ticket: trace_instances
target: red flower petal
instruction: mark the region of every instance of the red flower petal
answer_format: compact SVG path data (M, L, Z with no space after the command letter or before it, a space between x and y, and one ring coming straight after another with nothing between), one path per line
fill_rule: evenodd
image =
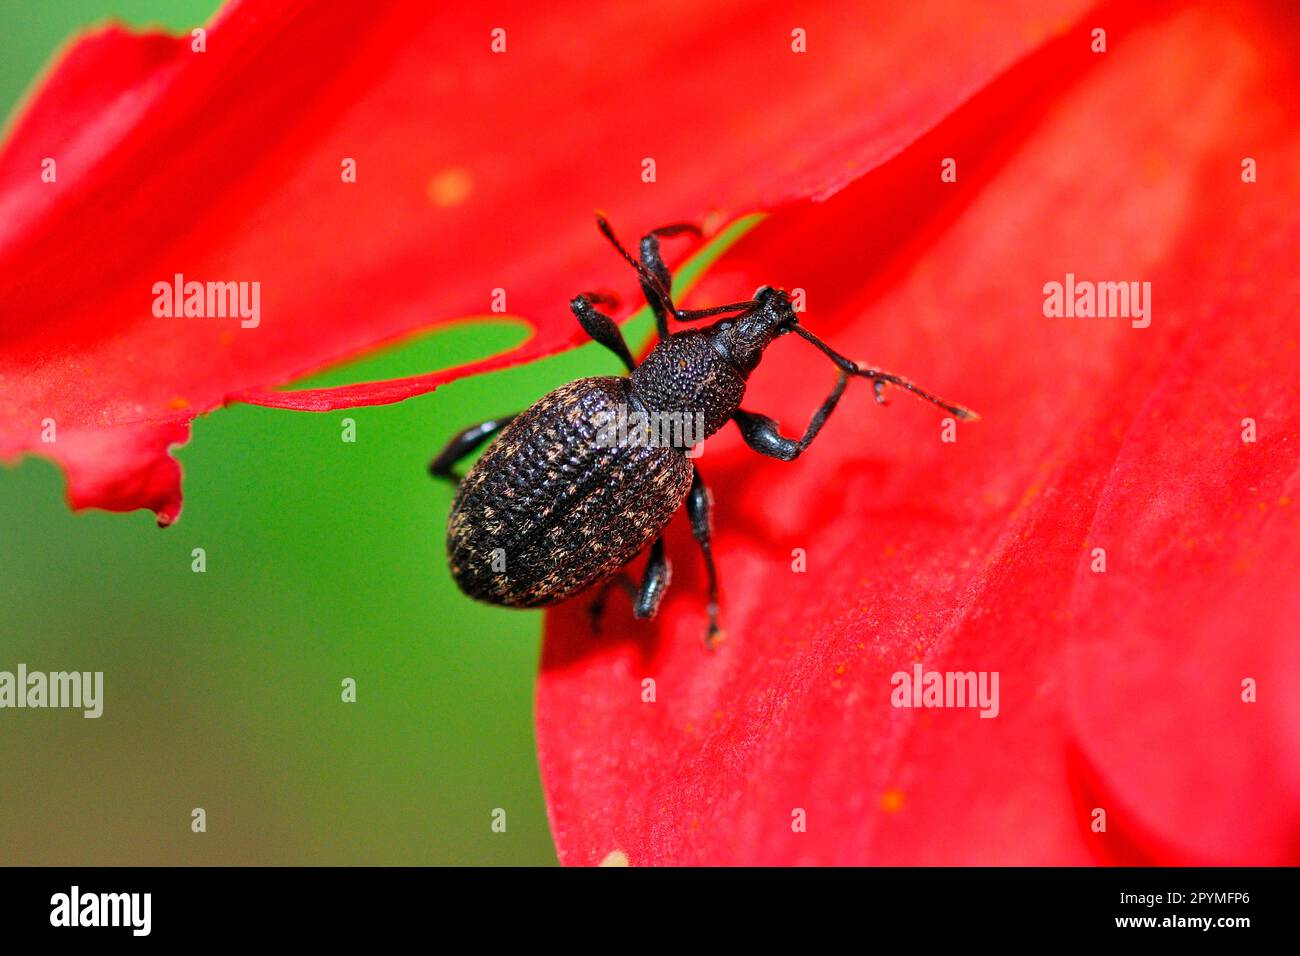
M698 463L714 491L727 642L712 656L703 650L702 571L683 522L668 536L678 575L654 624L628 623L626 603L612 602L601 638L593 638L580 603L549 614L537 710L543 778L562 862L595 863L620 850L633 863L1082 863L1091 861L1293 863L1300 857L1300 717L1296 702L1300 473L1300 394L1293 309L1300 289L1300 137L1282 107L1296 96L1294 27L1243 7L1107 17L1110 53L1091 54L1086 31L1067 36L1004 78L894 160L822 205L800 206L767 219L702 283L694 302L725 301L763 281L807 289L808 325L848 353L905 373L985 415L944 445L935 411L901 396L878 412L865 385L851 392L810 450L794 465L761 460L724 431ZM801 343L784 340L760 370L745 406L781 417L796 434L833 380L825 362ZM1070 271L1081 279L1152 282L1153 324L1139 330L1123 319L1045 318L1042 287ZM999 672L1000 714L985 721L970 710L892 708L891 674L925 670ZM938 182L939 161L958 157L959 183ZM1242 157L1259 161L1260 182L1241 182ZM806 550L807 573L792 573L792 549ZM1258 681L1258 703L1242 702L1244 679ZM1258 442L1242 443L1244 418L1257 422ZM1095 547L1106 549L1106 572L1093 571ZM1106 832L1093 832L1094 810L1107 812ZM795 810L806 812L806 833L791 829Z
M58 65L0 152L0 313L6 321L0 340L0 458L37 449L68 470L76 506L153 507L165 518L177 509L179 472L165 450L191 418L233 400L316 410L401 400L454 377L544 355L581 340L564 303L584 286L632 284L591 229L592 207L608 208L629 237L666 219L730 217L800 197L828 195L903 148L1084 4L1079 0L1026 3L979 21L941 2L825 4L793 13L771 5L519 5L486 13L468 5L443 5L432 15L425 3L315 4L245 0L231 4L206 34L206 52L192 52L190 39L131 35L113 27L80 43ZM453 317L484 313L496 288L506 289L510 313L526 317L535 335L506 356L432 376L296 394L269 390L296 377ZM162 319L152 316L153 285L180 273L192 280L261 282L262 319L254 330L221 319ZM46 417L60 425L58 443L43 446L38 435ZM491 29L507 29L507 53L490 52ZM808 53L791 53L791 30L806 29ZM46 156L57 160L57 183L39 178ZM341 181L343 159L357 160L357 182ZM645 157L657 162L657 182L640 180Z

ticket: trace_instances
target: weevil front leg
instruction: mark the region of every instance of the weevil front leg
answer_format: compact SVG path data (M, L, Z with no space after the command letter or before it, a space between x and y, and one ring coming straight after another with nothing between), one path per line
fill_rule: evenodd
M705 641L707 647L712 650L721 633L718 623L719 606L718 591L718 580L711 545L712 519L712 497L696 468L686 503L687 511L693 534L701 550L706 567L708 587L708 626Z
M582 327L591 338L613 352L623 363L629 372L635 370L635 363L620 329L611 317L595 308L595 304L606 304L616 308L618 299L608 294L596 292L586 292L575 297L570 303L570 307Z
M597 225L601 232L625 260L637 271L643 293L654 314L660 340L670 336L668 321L669 316L688 320L702 316L676 309L671 296L672 276L661 256L659 239L686 233L702 236L700 228L692 223L677 223L653 230L641 239L639 259L633 257L620 243L607 220L598 212ZM733 311L731 305L717 311Z
M840 400L848 381L848 374L840 370L835 387L814 414L803 436L797 440L781 435L778 424L769 417L741 409L734 412L733 419L739 428L746 443L754 450L764 455L786 461L793 461L811 444Z
M657 281L665 293L672 294L672 275L662 258L659 239L685 234L701 237L703 232L697 225L690 223L676 223L652 230L640 240L640 258L643 268ZM642 290L654 313L660 338L666 338L670 333L667 321L668 316L660 297L643 279Z
M451 468L475 451L516 417L518 413L512 413L471 426L454 435L445 447L431 462L428 469L431 476L447 480L457 485L461 479Z
M690 223L678 223L654 229L640 240L640 259L645 271L655 278L665 292L671 293L673 278L662 258L659 239L686 233L701 239L702 231L697 225ZM748 311L760 304L752 299L740 302L694 310L673 309L673 317L680 321L692 321L724 314ZM660 298L643 279L642 286L643 292L655 315L660 338L668 336L667 313Z

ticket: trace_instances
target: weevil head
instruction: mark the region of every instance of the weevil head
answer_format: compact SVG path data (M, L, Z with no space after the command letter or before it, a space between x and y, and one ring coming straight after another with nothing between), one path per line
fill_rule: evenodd
M797 317L788 294L783 290L763 285L754 295L755 308L716 323L707 330L713 345L746 377L758 365L767 346L778 337L787 333L797 324Z

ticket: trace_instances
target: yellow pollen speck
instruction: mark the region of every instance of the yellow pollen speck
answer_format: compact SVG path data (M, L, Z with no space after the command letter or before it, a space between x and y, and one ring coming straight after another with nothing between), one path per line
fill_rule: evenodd
M176 397L169 401L169 408L176 410L186 409L189 405L189 401L181 397Z
M440 172L432 178L428 186L428 195L431 202L437 207L449 207L463 203L470 195L473 184L469 173L461 167L453 167Z
M900 790L892 789L883 793L880 799L880 805L882 810L888 813L894 813L901 809L903 804L903 796Z
M622 850L615 850L610 853L600 862L599 866L604 867L627 867L631 865L628 856Z

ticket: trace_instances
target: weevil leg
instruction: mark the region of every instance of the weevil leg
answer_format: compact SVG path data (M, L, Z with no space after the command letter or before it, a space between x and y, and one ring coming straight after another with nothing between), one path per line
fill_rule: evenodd
M796 440L781 435L778 424L769 417L741 409L734 412L733 419L739 428L746 443L754 450L764 455L786 461L793 461L810 445L841 398L848 381L848 374L841 369L834 389L814 414L802 438Z
M713 648L721 632L718 624L719 604L717 575L711 545L712 519L712 497L696 468L686 503L687 511L693 534L702 552L707 572L708 588L708 625L705 642L709 649Z
M691 234L698 238L702 236L702 231L697 225L690 223L677 223L653 229L640 240L640 260L644 270L655 278L665 293L672 293L672 275L661 256L660 239L685 234ZM668 311L664 307L661 296L642 279L642 290L654 313L660 338L666 338L670 333L667 321ZM673 309L676 316L680 318L681 311Z
M629 596L635 604L637 597L638 589L636 584L627 572L620 572L600 586L596 596L589 608L589 612L593 633L599 635L609 593L616 586L621 587Z
M639 587L626 572L620 572L602 585L589 609L594 633L599 632L609 593L616 586L624 589L632 600L634 618L641 619L652 618L656 615L664 593L671 579L671 566L665 555L663 539L659 537L651 546L647 563Z
M635 367L635 363L620 329L611 317L594 308L597 303L617 306L617 301L612 295L596 292L586 292L575 297L570 303L570 307L585 332L594 340L613 352L623 363L630 373Z
M640 240L640 256L642 265L658 282L663 289L670 293L672 288L672 276L662 258L659 239L687 233L699 238L703 235L698 225L690 223L677 223L653 230ZM759 306L756 300L747 301L695 310L673 309L673 317L679 321L694 321L731 312L737 313L750 311ZM643 280L643 291L654 313L661 338L668 336L667 314L654 290L648 288Z
M659 337L663 339L671 335L667 320L670 316L689 320L703 316L677 310L671 298L672 276L662 258L659 239L687 233L702 237L702 230L693 223L676 223L653 230L641 239L639 259L633 258L619 242L607 220L598 212L597 217L598 228L624 259L637 271L643 293L654 314ZM721 307L718 312L731 311L732 307ZM747 302L743 307L751 307Z
M650 549L649 556L642 578L639 591L633 603L633 616L638 619L650 619L656 615L665 592L671 580L671 566L665 554L663 537L655 539Z
M660 338L668 336L667 316L676 313L676 308L671 299L671 277L660 260L661 273L653 270L642 261L632 257L619 241L605 217L598 212L596 217L598 228L620 255L637 271L642 290L655 315ZM669 229L675 227L663 227Z
M483 422L465 429L453 436L445 447L431 462L428 469L431 476L448 480L454 484L458 484L461 478L452 470L453 466L475 451L516 417L518 412Z

